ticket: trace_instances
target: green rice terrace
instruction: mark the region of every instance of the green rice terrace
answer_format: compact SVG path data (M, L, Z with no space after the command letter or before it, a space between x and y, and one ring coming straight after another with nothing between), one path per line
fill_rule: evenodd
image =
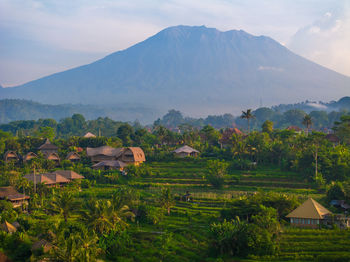
M205 178L206 168L206 159L194 160L189 159L163 162L153 162L146 165L153 175L138 178L128 183L129 186L139 189L144 201L155 204L155 197L164 188L170 188L176 199L169 215L157 214L161 217L153 217L154 221L149 224L132 223L129 231L132 239L132 245L125 247L124 255L129 254L129 260L124 257L125 261L156 261L160 259L167 261L217 261L211 251L209 225L219 219L221 209L230 207L232 200L259 192L270 192L281 193L295 196L301 200L305 199L309 196L322 201L325 195L306 182L301 180L297 173L281 171L277 168L259 168L253 171L239 171L235 170L225 177L225 186L221 189L214 189ZM296 229L289 227L287 221L282 220L283 224L279 238L280 244L277 254L273 256L261 257L250 256L244 259L223 256L223 260L228 261L326 261L348 261L350 257L350 234L348 230L326 229ZM110 198L113 191L120 185L112 185L98 184L94 187L84 191L78 194L86 199L91 193L99 198ZM191 196L191 201L187 202L179 199L189 190ZM162 253L157 249L155 245L162 248Z
M230 262L245 261L350 261L350 220L345 211L350 208L350 149L347 143L350 139L350 128L347 132L350 117L342 119L337 125L341 126L338 142L330 141L325 134L318 132L308 134L295 132L291 130L274 130L268 122L262 131L253 131L247 134L233 133L236 129L218 130L208 125L199 130L192 129L178 133L159 126L154 126L152 131L122 123L112 123L107 119L100 119L111 133L111 137L95 136L70 136L72 123L88 124L78 115L63 121L56 130L60 134L57 138L53 128L46 126L11 133L0 131L0 149L2 159L0 163L0 259L14 261L67 261L71 262L108 261L146 262L161 261L189 262L196 261ZM30 124L43 124L39 121Z

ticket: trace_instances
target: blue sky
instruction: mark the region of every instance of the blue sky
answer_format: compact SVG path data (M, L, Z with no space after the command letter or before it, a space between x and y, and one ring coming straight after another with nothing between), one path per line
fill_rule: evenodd
M128 47L156 33L166 27L182 24L189 25L204 25L217 28L223 31L233 29L242 29L254 35L267 35L285 45L293 51L314 61L344 74L350 75L350 1L342 0L243 0L190 0L136 0L130 1L102 0L0 0L0 84L4 86L14 86L53 73L94 61L108 54Z

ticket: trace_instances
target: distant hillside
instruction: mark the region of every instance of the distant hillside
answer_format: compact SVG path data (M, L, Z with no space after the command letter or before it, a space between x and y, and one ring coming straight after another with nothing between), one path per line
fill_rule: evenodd
M41 104L33 101L14 99L5 99L0 101L0 123L6 123L18 120L36 120L42 118L52 118L56 120L71 116L75 113L79 113L84 115L86 119L95 119L99 117L109 117L115 120L124 121L133 121L137 119L142 123L146 123L153 122L155 118L161 114L157 110L144 107L134 107L125 105L121 105L112 107L103 106L79 105L63 104L65 105L55 105Z
M317 101L319 102L313 101L307 101L299 103L291 104L281 104L277 106L272 106L272 109L276 111L283 112L293 109L300 109L308 113L312 111L328 111L326 112L335 111L341 111L343 110L350 111L350 97L344 97L336 101L327 102Z
M165 29L157 34L125 50L114 53L96 62L42 78L17 87L0 89L0 97L29 99L43 103L56 104L60 103L112 105L123 103L134 105L156 106L163 109L176 108L193 115L202 115L230 112L238 113L241 108L256 107L260 101L269 106L279 102L284 104L307 99L317 100L328 100L348 95L350 88L350 78L316 64L295 54L271 38L264 36L254 36L242 31L233 30L224 32L202 26L176 26Z

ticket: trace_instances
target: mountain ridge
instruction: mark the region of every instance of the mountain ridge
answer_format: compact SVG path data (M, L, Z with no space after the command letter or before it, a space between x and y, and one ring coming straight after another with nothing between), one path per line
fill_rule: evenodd
M196 114L220 113L239 109L243 107L253 107L263 100L265 104L271 105L277 102L286 103L305 99L316 100L329 100L346 95L350 86L350 78L316 64L293 53L268 36L254 36L242 30L231 30L223 32L216 29L203 26L181 26L168 28L126 49L112 53L95 62L41 78L16 87L0 89L0 97L5 98L15 98L30 99L44 103L116 104L126 102L131 104L156 105L162 108L177 108Z

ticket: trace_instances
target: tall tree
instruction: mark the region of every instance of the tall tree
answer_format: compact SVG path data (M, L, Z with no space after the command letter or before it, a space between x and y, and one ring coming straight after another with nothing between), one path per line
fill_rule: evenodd
M306 114L303 119L302 124L306 127L307 133L308 136L309 130L310 126L311 128L312 123L312 119L310 115L308 114Z
M248 134L250 131L250 120L255 118L255 117L252 113L252 109L247 109L247 111L242 111L241 119L242 117L242 119L246 119L248 124Z

